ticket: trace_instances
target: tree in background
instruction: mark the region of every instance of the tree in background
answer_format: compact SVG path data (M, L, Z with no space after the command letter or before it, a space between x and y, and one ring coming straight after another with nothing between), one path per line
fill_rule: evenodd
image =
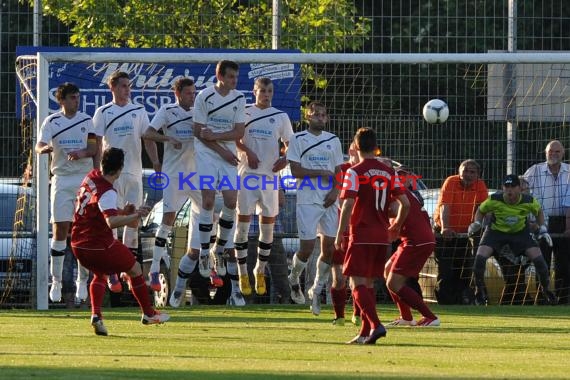
M201 48L238 48L271 49L272 1L204 0L171 0L167 1L145 0L86 0L79 2L72 0L43 0L43 14L54 16L71 29L70 45L81 47L125 47L134 48L157 47L180 48L184 47ZM283 48L298 49L304 52L337 52L358 51L369 36L371 20L359 16L353 2L346 0L282 0L282 35L281 40Z

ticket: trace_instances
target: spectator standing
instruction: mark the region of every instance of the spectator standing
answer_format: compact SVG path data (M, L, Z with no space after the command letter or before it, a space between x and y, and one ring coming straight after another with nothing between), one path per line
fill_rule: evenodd
M540 241L540 248L550 269L552 258L554 255L554 284L555 292L560 299L560 303L565 304L569 303L570 279L570 255L567 248L570 243L570 220L567 224L566 216L567 210L570 205L570 165L564 162L565 148L559 140L551 140L545 148L546 161L531 166L523 175L528 183L532 195L540 204L545 216L545 223L549 233L554 234L552 247L548 246L545 241Z
M474 159L469 159L462 162L459 167L459 174L450 176L445 180L441 189L434 216L435 230L440 233L436 238L436 245L435 256L438 267L437 283L435 292L439 304L467 304L473 302L473 292L470 285L474 242L467 237L466 233L478 207L488 196L488 191L484 181L480 179L481 171L480 165Z

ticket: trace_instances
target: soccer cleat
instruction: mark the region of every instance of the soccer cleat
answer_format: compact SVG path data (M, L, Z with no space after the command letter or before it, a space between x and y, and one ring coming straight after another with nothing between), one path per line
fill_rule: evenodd
M160 311L156 310L154 315L152 316L148 316L144 314L142 316L141 320L142 324L147 325L157 324L161 324L169 320L170 316L169 315L165 313L161 313Z
M198 262L199 272L202 277L206 278L210 277L210 274L212 270L210 263L210 256L208 255L200 255L199 258Z
M353 325L357 326L355 327L360 327L362 322L361 317L358 315L352 315L351 321Z
M234 306L241 307L246 305L246 302L243 296L240 292L232 292L227 302L229 305Z
M346 344L364 344L364 342L366 339L366 337L365 336L357 335L352 339L346 342Z
M251 295L252 291L251 285L249 280L249 276L247 274L243 275L239 275L239 287L241 292L243 296L247 296Z
M122 292L122 285L116 273L108 275L108 286L111 291L115 293L119 293Z
M321 308L320 301L320 297L317 295L312 298L311 303L310 309L313 314L313 315L318 316L320 315Z
M159 273L157 272L151 272L153 273L149 273L150 281L150 287L153 291L160 292L162 288L162 285L160 281Z
M485 306L489 305L488 304L488 299L487 294L485 289L478 287L475 292L475 301L476 305Z
M227 272L226 269L225 261L222 253L217 253L219 254L213 254L213 255L215 259L215 269L218 274L218 275L222 276L222 277L226 275Z
M418 323L414 320L406 320L400 317L387 324L386 325L387 329L389 327L416 326L417 324Z
M291 294L290 294L292 301L296 304L305 304L305 298L303 293L297 280L296 284L289 275L288 279L291 290Z
M320 297L321 289L316 287L314 284L308 291L307 293L312 302L311 303L310 309L315 316L316 316L320 315L321 308L320 301Z
M84 301L87 299L88 295L87 283L82 281L76 281L76 293L75 297L79 302Z
M420 319L417 324L418 327L438 327L440 326L440 322L439 318L432 319L424 317Z
M381 324L369 333L371 334L364 340L363 344L375 344L376 342L379 338L386 337L386 330L382 324Z
M340 317L342 318L337 318L333 319L332 324L335 326L344 326L345 324L345 318Z
M175 290L176 291L173 291L169 299L169 303L171 307L176 308L180 307L181 304L184 298L184 292Z
M541 290L540 290L546 304L549 305L556 305L558 304L558 300L555 294L551 291L541 286Z
M96 335L107 336L108 332L106 328L103 323L102 319L95 315L91 317L91 324L93 328Z
M212 286L217 288L222 287L224 283L223 280L213 268L210 273L210 282Z
M262 295L266 294L266 286L265 275L262 273L255 273L255 286L256 292L258 295Z
M49 294L49 296L52 302L59 302L61 301L62 293L62 283L56 280L52 281L52 285Z

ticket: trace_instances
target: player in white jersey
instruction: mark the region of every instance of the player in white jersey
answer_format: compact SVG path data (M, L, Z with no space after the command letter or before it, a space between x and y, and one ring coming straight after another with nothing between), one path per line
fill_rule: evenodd
M256 211L260 216L260 230L257 262L254 271L256 293L262 295L266 293L265 274L265 267L272 248L275 219L278 213L279 180L276 174L287 165L285 156L280 157L280 151L279 140L287 145L293 133L291 123L287 114L271 106L274 90L274 86L270 78L261 77L256 79L253 91L256 100L255 104L246 108L246 119L244 136L237 144L239 151L238 173L243 184L239 191L237 204L238 222L234 241L237 256L240 290L245 295L249 295L252 291L247 270L248 237L252 214ZM245 186L246 182L251 185Z
M328 279L330 273L338 222L338 195L339 189L338 178L343 160L341 144L337 136L324 130L329 119L324 104L313 102L307 106L306 116L308 123L307 130L296 133L290 141L287 158L290 163L292 175L297 178L297 222L300 246L293 258L293 264L289 278L291 289L291 298L295 303L304 304L305 298L299 286L299 276L305 268L316 243L317 232L321 234L321 251L317 264L317 272L312 287L308 290L308 294L312 301L311 309L314 315L320 315L320 294Z
M149 124L148 116L143 105L133 104L130 99L131 90L129 73L117 71L108 76L107 82L113 97L112 101L98 108L95 112L93 120L99 149L95 164L99 167L99 158L102 152L110 147L120 148L125 152L124 167L120 177L114 184L118 197L117 207L122 209L128 203L140 207L143 200L142 173L142 148L141 139ZM138 229L126 226L123 231L123 242L133 253L142 266L142 258L138 253ZM155 171L160 171L160 163L155 142L150 140L144 140L145 149L151 160ZM110 278L111 290L121 292L121 286L114 274Z
M216 84L201 91L196 98L194 112L195 160L198 178L202 196L202 205L199 215L199 228L201 247L199 261L199 267L201 275L206 277L216 273L221 276L226 275L226 270L223 257L224 247L230 237L234 222L237 197L237 167L238 161L235 141L241 139L244 133L245 109L245 98L243 94L235 89L237 84L239 66L235 62L223 60L216 65ZM217 267L214 271L210 266L210 235L213 225L213 216L216 190L220 190L223 194L224 204L220 214L217 237L213 250Z
M156 233L155 244L153 250L153 258L149 273L151 288L156 291L162 290L159 278L160 263L161 259L169 262L166 246L167 239L174 223L177 212L189 197L192 199L192 205L195 211L201 202L200 192L192 184L183 182L189 174L195 172L194 157L193 110L195 95L195 85L193 79L182 77L174 82L173 89L176 100L175 104L167 104L162 106L151 121L150 126L144 134L142 138L164 143L164 153L162 165L162 171L168 182L163 190L163 212L162 222ZM189 232L195 231L195 236L189 239L187 255L181 260L183 274L188 274L183 280L185 290L186 280L194 269L197 261L200 246L197 231L197 226L189 225ZM194 248L193 253L190 248Z
M42 124L39 137L35 149L36 153L43 154L52 153L51 170L53 174L51 188L51 221L53 225L53 238L51 244L51 260L50 271L52 278L52 284L49 295L53 302L61 301L64 259L68 236L75 209L75 202L76 194L85 176L93 167L93 158L97 151L97 147L93 122L91 117L79 111L80 91L76 85L71 83L65 83L57 87L55 95L61 107L60 111L47 117ZM88 297L87 284L89 272L79 264L76 285L76 298L81 301Z

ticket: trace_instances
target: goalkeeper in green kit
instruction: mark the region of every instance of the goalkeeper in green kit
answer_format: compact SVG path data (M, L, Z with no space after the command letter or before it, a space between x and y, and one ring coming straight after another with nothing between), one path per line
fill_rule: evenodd
M545 239L552 246L552 240L544 223L544 214L538 201L529 195L521 193L520 180L516 175L511 174L506 176L503 182L503 191L495 193L482 203L476 213L475 217L468 230L470 236L480 231L485 214L493 214L490 223L483 233L475 258L473 271L475 279L476 291L476 302L481 305L485 305L489 302L484 280L486 261L494 252L499 252L504 245L508 245L515 255L524 254L533 262L539 279L540 290L548 304L555 305L557 301L556 297L549 289L549 270L536 239ZM539 227L536 238L529 229L527 219L529 213L535 214Z

